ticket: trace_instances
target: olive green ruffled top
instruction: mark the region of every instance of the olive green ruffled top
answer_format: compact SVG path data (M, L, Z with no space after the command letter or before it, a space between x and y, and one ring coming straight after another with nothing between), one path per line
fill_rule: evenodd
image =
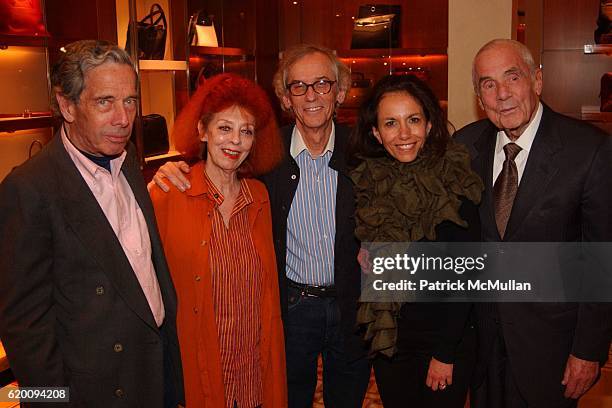
M449 221L466 228L468 224L458 215L462 196L477 204L479 204L484 187L481 178L470 168L470 155L465 147L452 140L448 144L446 152L441 158L424 155L409 163L402 163L389 156L365 159L351 172L356 198L356 237L363 242L415 242L423 239L436 241L435 227L445 221ZM370 344L370 355L374 356L377 352L390 357L396 352L397 324L401 303L382 302L374 303L365 302L360 304L357 317L357 325L364 325L366 329L365 338Z

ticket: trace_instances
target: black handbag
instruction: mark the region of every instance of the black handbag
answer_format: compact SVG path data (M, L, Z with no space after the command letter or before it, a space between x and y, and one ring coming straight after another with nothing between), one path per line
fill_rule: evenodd
M399 41L399 30L400 24L401 6L397 5L362 5L359 9L358 17L354 21L351 44L351 49L386 48L397 48L400 46Z
M150 114L142 117L143 139L143 148L145 157L153 156L168 153L169 149L169 143L168 132L165 118L161 115L157 114Z
M160 60L164 59L165 48L167 32L167 23L164 11L159 4L154 3L151 7L148 15L136 23L136 28L138 35L138 59L150 60L151 59ZM126 46L125 49L130 54L131 35L128 27Z

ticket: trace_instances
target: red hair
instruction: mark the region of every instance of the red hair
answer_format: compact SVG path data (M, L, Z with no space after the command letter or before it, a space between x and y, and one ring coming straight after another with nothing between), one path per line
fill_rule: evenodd
M172 135L176 148L187 159L199 156L201 144L197 129L197 123L201 120L205 128L215 114L233 106L238 106L247 111L255 118L255 138L253 146L247 158L238 169L240 176L256 176L264 174L272 170L282 159L284 150L278 128L270 102L263 89L252 81L232 73L226 73L211 77L198 88L176 119Z

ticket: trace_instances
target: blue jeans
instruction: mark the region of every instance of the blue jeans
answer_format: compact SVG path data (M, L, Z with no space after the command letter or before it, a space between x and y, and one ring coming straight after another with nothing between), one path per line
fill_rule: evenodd
M317 380L317 362L319 354L322 354L323 370L323 391L325 408L361 408L369 380L370 372L370 364L365 357L352 361L345 352L344 335L340 323L340 311L335 298L331 297L323 298L302 296L300 290L289 286L288 291L289 310L285 324L288 391L289 408L311 408Z

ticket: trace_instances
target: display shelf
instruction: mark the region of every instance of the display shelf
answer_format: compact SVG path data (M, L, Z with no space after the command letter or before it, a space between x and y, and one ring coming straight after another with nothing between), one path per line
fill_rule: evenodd
M612 112L601 112L599 106L582 106L581 113L581 119L584 120L594 122L608 122L612 123Z
M26 117L8 117L0 118L0 132L12 132L18 130L33 129L49 127L52 127L54 122L54 117L50 116Z
M585 44L584 47L584 54L603 54L612 55L612 44Z
M347 49L337 50L336 53L338 57L345 58L357 57L368 58L384 58L401 56L436 55L446 55L447 50L442 48L384 48L380 49Z
M27 46L40 47L47 46L49 39L49 34L32 35L30 36L16 35L0 34L0 46Z
M183 60L139 60L139 69L145 71L186 71L188 68L187 62Z
M145 163L150 164L148 163L153 163L157 161L170 159L182 157L181 153L177 151L172 150L167 153L159 155L145 157Z
M255 55L248 50L242 48L222 47L215 47L195 46L190 47L190 52L192 56L197 55L208 55L231 56L239 56L252 57Z

